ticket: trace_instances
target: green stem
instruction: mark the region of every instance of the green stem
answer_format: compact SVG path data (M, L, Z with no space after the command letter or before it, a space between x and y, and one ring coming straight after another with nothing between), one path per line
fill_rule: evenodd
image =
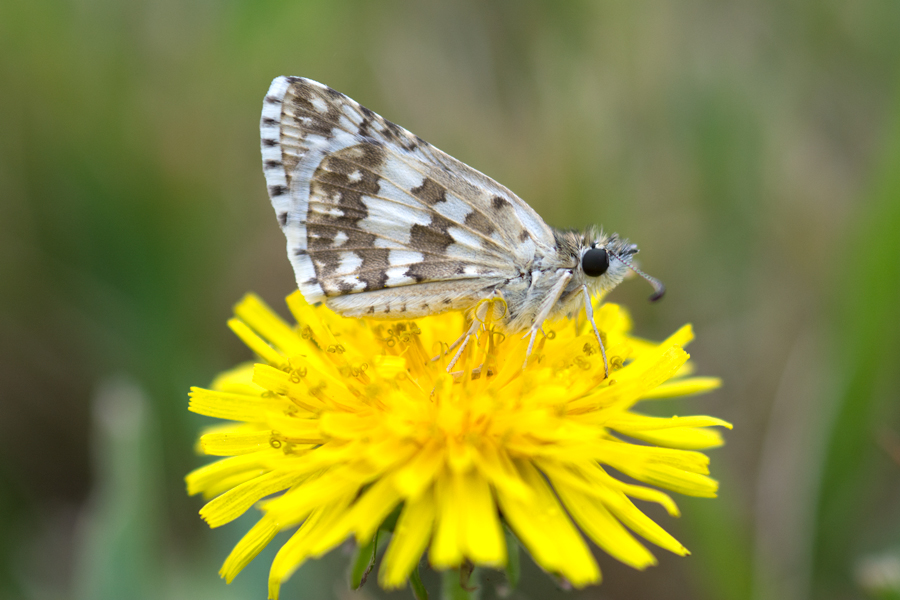
M409 579L415 600L428 600L428 593L420 577L418 564L412 572Z
M442 600L477 600L478 596L477 577L473 577L475 571L474 567L471 563L466 562L457 570L448 570L443 572Z
M368 575L371 571L374 565L377 553L377 547L378 533L377 531L368 544L362 546L358 546L352 563L350 584L352 589L357 590L364 584Z

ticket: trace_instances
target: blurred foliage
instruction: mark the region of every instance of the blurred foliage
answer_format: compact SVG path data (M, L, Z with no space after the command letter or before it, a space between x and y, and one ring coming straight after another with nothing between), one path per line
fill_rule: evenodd
M625 283L612 298L631 307L643 335L660 338L690 319L699 333L691 349L701 372L725 378L722 392L657 409L715 414L736 423L725 448L713 454L713 473L723 482L720 500L683 500L681 521L654 514L694 552L689 559L660 555L660 566L640 574L601 556L604 586L571 595L580 598L855 598L864 595L853 573L860 558L895 547L900 539L900 163L900 5L889 0L627 2L496 0L350 2L33 0L0 2L0 584L2 598L102 597L100 590L131 590L133 597L261 597L270 553L259 557L230 587L217 579L217 567L246 528L241 522L209 533L196 515L200 500L185 498L182 476L201 461L191 451L201 419L186 412L186 391L248 355L224 327L232 303L252 289L277 306L294 281L265 191L258 155L258 119L263 93L277 74L310 76L342 91L514 189L556 227L603 223L641 245L643 266L670 286L665 302L650 307L641 281ZM350 558L337 554L300 569L285 597L335 597ZM125 372L144 408L131 438L111 432L104 380ZM554 586L523 556L519 598L555 598ZM380 595L370 581L361 594Z

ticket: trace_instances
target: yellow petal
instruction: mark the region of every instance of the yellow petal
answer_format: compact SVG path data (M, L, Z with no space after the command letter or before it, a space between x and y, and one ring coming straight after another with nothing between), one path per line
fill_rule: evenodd
M273 539L280 530L278 523L264 516L243 537L235 546L225 561L219 572L220 576L226 579L226 583L231 583L235 576Z
M255 294L247 294L234 308L235 315L253 329L262 337L270 342L282 353L286 355L302 354L308 350L308 346L293 330L289 325L285 322Z
M569 512L581 528L595 543L609 554L624 563L641 570L657 563L655 557L629 533L621 524L603 505L597 498L584 495L574 489L551 478L556 490Z
M255 469L255 470L224 477L209 485L202 491L202 497L206 502L230 490L267 472L267 469Z
M247 346L268 363L280 369L288 364L285 357L272 347L262 338L258 335L245 323L239 319L233 318L227 322L229 327Z
M480 460L476 461L476 465L480 471L490 482L495 487L502 488L508 494L520 500L528 500L531 491L521 478L512 461L505 450L501 452L492 440L485 440L480 449Z
M321 421L317 418L310 418L309 413L301 412L295 415L289 415L282 412L269 412L266 419L269 426L278 434L279 438L299 444L321 444L327 440L320 430Z
M237 456L217 461L196 469L186 476L187 488L189 495L194 495L202 492L222 479L245 473L257 473L264 468L265 462L275 456L280 456L282 452L272 449L255 453Z
M660 547L682 556L689 554L686 548L672 536L635 506L623 493L607 489L603 493L603 499L606 506L618 519L636 533Z
M605 386L595 393L569 403L569 415L575 415L597 411L602 408L625 403L632 403L652 389L672 377L689 358L688 354L678 347L671 347L653 361L645 360L641 358L616 373L616 383ZM601 421L613 415L598 415ZM619 381L620 376L624 379Z
M461 504L454 508L461 516L461 546L465 554L473 563L497 567L506 565L506 550L504 536L492 495L487 482L477 471L471 470L464 474L453 474L454 484L457 488L457 498L461 500Z
M400 467L395 474L394 481L398 489L403 496L408 498L417 496L427 487L431 486L437 473L444 465L445 455L443 451L443 445L433 439L419 451L409 463Z
M358 439L362 435L370 433L377 424L378 415L375 411L368 409L351 413L339 412L332 412L323 414L320 419L320 428L323 433L331 437L348 440Z
M677 506L670 496L658 490L644 486L640 486L619 481L608 474L597 463L578 468L584 477L592 481L600 488L607 487L624 493L630 497L652 502L659 504L667 511L670 516L677 517L681 515Z
M641 399L662 399L700 394L714 390L720 387L722 383L721 379L713 377L693 377L685 379L679 379L667 382L650 391L646 392Z
M400 503L401 497L394 485L387 479L382 479L373 484L354 504L347 516L351 529L355 531L357 540L363 543L367 543L394 508Z
M407 369L406 360L403 356L376 356L374 362L374 371L381 377L387 379L391 379L402 373L406 373Z
M265 422L266 413L270 411L287 410L290 404L282 399L275 397L252 396L215 391L192 387L190 395L189 410L198 414L229 420L252 422Z
M535 559L538 564L549 571L563 575L577 588L600 581L599 569L583 539L574 527L543 478L530 463L519 461L517 465L526 483L534 491L529 502L523 502L498 489L497 498L504 516L516 534Z
M279 521L285 527L298 523L319 507L330 505L343 498L353 498L361 486L365 481L351 479L353 475L348 468L329 470L317 477L310 478L279 497L265 503L263 507L267 514ZM289 470L286 475L292 475Z
M211 386L213 390L235 393L239 393L249 395L258 395L266 391L252 383L253 362L247 362L220 374L215 378Z
M719 426L731 429L731 423L712 417L702 416L661 418L625 412L607 421L606 426L631 437L657 445L674 448L697 450L720 446L723 442L719 431L704 429L708 427Z
M640 481L675 491L686 495L702 497L715 497L718 485L716 481L707 476L709 459L704 455L697 452L683 450L643 446L614 442L599 442L596 446L598 450L596 455L598 460L615 468L621 472Z
M607 421L606 426L615 429L627 429L632 432L636 431L657 430L676 428L691 428L720 426L731 429L732 425L726 421L711 416L667 417L654 417L626 411Z
M200 511L201 517L213 528L223 525L240 516L256 502L265 497L288 488L302 480L306 476L293 473L266 473L242 484L224 493L207 503Z
M458 497L459 489L453 482L453 478L450 469L446 469L436 477L435 488L436 517L435 534L430 548L429 557L430 562L435 568L444 569L457 566L463 562L463 551L461 541L461 514L458 508L462 499Z
M200 439L201 448L207 455L232 456L263 450L271 447L272 432L268 430L248 431L211 433L205 434Z
M430 537L435 517L435 501L431 488L415 498L407 499L396 526L390 544L382 561L379 573L379 584L386 589L400 588L404 585L410 573L419 561Z
M299 291L295 291L287 299L288 308L295 318L301 331L308 328L304 334L320 348L325 349L336 345L336 341L329 327L325 325L320 317L329 316L333 319L337 316L329 311L317 310L307 303Z
M690 450L703 450L718 447L724 444L724 440L720 432L715 430L696 428L679 428L662 430L630 432L624 429L617 430L631 437L659 446Z
M345 382L333 374L313 367L310 362L302 358L292 357L289 366L283 369L278 369L265 365L257 364L254 373L254 382L278 394L285 394L299 406L314 412L325 406L343 409L357 405L357 401L345 386Z
M343 498L341 501L322 506L313 511L298 530L282 547L276 555L270 568L269 581L269 597L273 600L278 599L281 584L289 578L310 555L310 544L315 542L320 535L328 534L331 527L341 516L351 498Z

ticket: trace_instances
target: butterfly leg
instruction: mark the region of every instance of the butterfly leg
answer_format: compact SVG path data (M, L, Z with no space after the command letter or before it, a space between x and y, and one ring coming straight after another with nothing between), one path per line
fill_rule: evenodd
M593 317L593 310L591 297L586 286L583 286L583 290L585 298L585 311L587 318L591 325L596 336L604 363L605 377L609 378L609 368L604 346L599 332Z
M483 324L486 315L474 314L471 327L446 349L446 351L431 359L432 363L442 356L448 355L462 343L463 345L456 353L447 368L448 372L457 362L470 338L474 335L478 341L479 326ZM493 310L493 302L500 301L505 305L505 301L500 293L496 289L487 299L486 310ZM495 315L494 320L498 319Z
M553 286L547 295L538 313L534 319L532 326L526 336L530 337L523 369L527 366L528 360L532 351L537 333L541 330L542 324L559 300L573 276L572 271L564 270L559 275L559 279Z
M470 334L467 330L455 341L449 346L447 348L446 352L443 353L444 355L448 354L456 349L459 344L463 342ZM433 361L438 360L441 355L438 355L431 360Z
M447 347L446 352L442 349L441 353L436 356L432 357L431 362L434 362L438 360L443 356L447 355L454 351L462 342L467 341L467 338L473 334L470 330L467 330L455 341ZM474 334L477 338L477 329Z
M449 373L462 355L470 339L476 332L480 323L476 319L472 324L467 332L458 340L453 344L455 345L461 342L461 345L451 360L445 370ZM449 353L452 349L452 347L446 352Z

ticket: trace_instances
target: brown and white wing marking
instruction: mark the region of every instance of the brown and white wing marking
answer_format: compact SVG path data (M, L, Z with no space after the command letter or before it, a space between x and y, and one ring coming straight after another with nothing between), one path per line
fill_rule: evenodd
M385 314L407 298L406 316L439 312L484 296L484 291L526 270L537 252L554 248L553 232L526 203L506 188L327 86L304 78L278 77L273 81L264 101L261 122L261 150L269 194L282 228L300 291L309 302L324 301L343 314ZM400 294L391 295L388 290L416 285ZM441 290L439 283L452 284Z

